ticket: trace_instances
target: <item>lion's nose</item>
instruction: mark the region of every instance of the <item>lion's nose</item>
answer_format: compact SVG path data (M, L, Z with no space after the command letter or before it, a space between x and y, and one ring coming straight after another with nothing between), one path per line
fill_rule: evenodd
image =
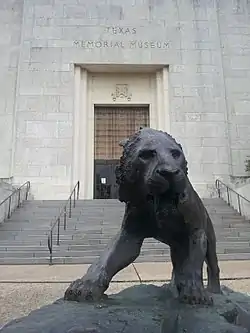
M180 172L179 171L178 169L169 168L161 167L163 168L158 168L156 171L158 174L164 178L167 178L172 175L176 175Z

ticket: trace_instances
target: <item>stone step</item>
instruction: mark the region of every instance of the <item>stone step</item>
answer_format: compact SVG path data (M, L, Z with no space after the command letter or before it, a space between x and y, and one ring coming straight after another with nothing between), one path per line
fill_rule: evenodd
M122 203L117 199L80 199L75 201L78 202L82 204L92 205L111 204L115 204L124 205L124 203ZM24 203L35 205L48 205L61 204L65 203L66 200L28 200ZM201 198L204 203L204 204L211 205L227 205L223 199L221 198L216 197L212 198Z
M110 239L96 239L88 240L87 238L78 242L70 240L61 240L60 242L60 246L67 247L78 247L76 246L89 247L105 246L109 243ZM9 242L11 241L0 241L0 246L3 248L15 246L18 248L19 247L27 246L34 247L42 247L47 249L48 243L47 237L42 240L39 240L39 241L35 243L34 241L25 239L20 241L20 240ZM231 241L236 245L234 246L240 246L241 243L246 243L250 240L247 237L242 239L230 237ZM229 239L226 236L225 238L221 240L221 241L225 242ZM53 245L56 246L56 239L54 239ZM218 243L217 241L217 246L219 245L220 241ZM152 243L155 244L159 244L157 243ZM223 245L225 248L226 246Z
M117 233L117 230L112 231L102 230L102 232L93 232L89 233L87 232L78 234L74 233L64 234L61 232L59 237L60 241L72 241L76 243L81 242L87 239L91 241L91 240L106 239L107 241L112 239ZM8 244L16 242L21 241L21 242L26 240L27 242L34 243L47 239L50 234L45 232L37 234L27 233L27 234L23 232L14 234L16 233L9 234L7 238L6 235L0 235L0 245L7 241ZM217 232L216 235L217 242L226 240L224 239L229 237L235 240L240 239L238 240L244 241L249 240L250 234L249 232L243 232L237 231L239 232ZM55 230L53 234L53 239L57 238L57 231Z
M91 224L96 223L103 223L103 222L107 223L116 224L120 224L123 218L123 215L119 216L109 215L100 214L100 216L96 215L90 216L86 216L82 217L79 214L77 218L73 215L72 214L72 218L67 218L67 222L70 223L73 221L78 222ZM12 224L14 222L18 224L25 223L32 223L36 225L40 224L44 224L50 225L50 224L55 222L57 218L53 217L49 218L44 217L34 218L35 217L23 218L19 217L17 218L13 217L11 220ZM3 225L7 224L7 223L11 221L6 221ZM63 221L63 217L61 217L61 221Z
M12 253L19 252L35 252L44 251L48 252L48 248L47 246L37 245L27 245L26 243L22 245L0 245L0 250L1 256L4 256L4 253L8 251L9 252L14 252ZM65 249L68 249L70 247L65 247Z
M220 220L218 219L229 219L231 218L237 220L244 220L246 219L242 216L238 214L236 214L225 212L208 212L208 214L212 220L216 219Z
M95 247L91 246L83 248L77 247L68 248L53 246L53 256L58 256L59 255L63 257L76 257L96 255L100 255L106 246L105 243L103 246ZM23 247L18 251L14 251L10 248L4 250L0 249L0 257L22 258L29 257L47 257L49 253L48 249L44 248L32 248ZM245 245L236 246L228 247L218 244L217 249L217 254L231 254L250 253L250 248L249 244ZM168 246L162 244L159 246L153 246L144 244L141 250L141 255L160 255L169 254L170 250Z
M0 258L17 258L15 259L24 258L34 258L32 257L39 258L48 258L49 256L49 251L47 250L48 251L30 252L27 251L23 252L8 252L10 251L4 252L0 252ZM94 255L99 257L102 251L98 250L93 253L93 251L77 252L79 251L53 251L53 257L72 257L76 258L81 257L90 257Z
M34 265L32 264L39 265L46 265L50 264L49 257L39 258L31 258L27 257L29 258L0 258L0 265ZM72 258L73 257L67 258L61 257L53 258L53 264L90 264L99 257L93 256L90 257Z
M9 231L5 231L2 233L0 233L0 240L9 239L17 239L20 237L29 237L40 238L45 235L48 235L49 233L49 231L43 231L31 230L27 232Z
M7 221L1 225L0 226L0 231L9 226L17 227L18 228L23 227L28 227L33 226L33 228L41 227L50 229L49 228L57 221L53 220L40 220L34 219L36 220L29 220L11 221L13 220ZM89 220L91 219L83 220L76 220L72 218L73 219L67 219L66 224L66 225L70 227L75 227L73 226L78 225L84 227L95 227L105 225L116 226L120 226L122 222L122 220L116 220L112 222L109 222L109 220L102 220L104 219L96 220ZM64 221L62 218L60 222L62 226Z
M120 215L124 214L125 210L123 207L115 207L115 208L106 206L108 207L103 208L93 207L85 207L87 208L79 207L72 207L71 213L80 213L83 215L85 214L90 216L104 214L120 214ZM51 215L49 214L59 213L63 211L61 208L52 208L42 209L36 208L38 209L33 209L30 207L25 207L27 208L22 208L16 211L14 211L13 216L18 216L16 215L23 216L30 216L44 214L47 216ZM239 217L243 218L237 211L233 210L227 210L229 209L224 210L214 209L207 209L208 214L210 215L214 215L223 216L221 215ZM69 212L69 208L67 208L67 212Z
M80 257L84 256L88 257L93 255L98 256L103 252L103 249L95 249L95 251L91 250L79 251L72 251L74 250L69 251L62 249L55 248L53 251L53 256L72 257ZM48 250L46 251L18 251L11 252L13 251L8 251L0 252L0 257L5 258L9 257L14 258L36 257L47 257L49 256L49 252ZM170 252L169 247L164 247L166 248L145 248L141 250L141 256L146 255L160 255L169 254Z
M0 230L1 230L3 226L7 226L9 222L14 224L15 222L18 225L27 224L29 223L35 225L39 225L50 226L53 221L54 223L55 219L46 218L32 219L33 218L27 219L22 219L16 218L18 219L13 218L13 220L11 217L11 220L6 221L0 225Z
M85 232L90 234L92 230L95 233L102 230L109 231L109 230L113 231L117 231L121 228L121 223L112 224L110 223L94 223L96 224L91 223L85 224L87 223L70 223L66 224L66 230L64 230L63 225L63 221L61 221L60 230L64 233L71 233L78 232L83 233ZM45 224L38 224L37 226L33 224L28 222L29 223L15 224L6 222L5 225L0 226L0 236L4 234L8 237L12 233L18 233L22 232L26 234L30 232L30 234L35 234L39 235L40 233L49 232L51 228L51 225ZM227 232L246 231L246 232L250 231L250 223L234 223L227 222L229 223L214 224L214 228L216 233L223 231ZM56 226L54 230L58 228Z
M79 237L83 237L84 235L88 235L91 237L97 235L101 235L106 234L111 236L118 232L121 226L100 225L89 228L87 226L75 225L75 228L69 227L64 231L63 224L60 227L60 233L62 237L68 236L76 238ZM16 236L22 233L22 235L34 236L38 237L44 235L48 235L50 231L50 228L42 226L40 226L35 229L31 225L29 228L25 227L19 229L14 226L10 226L1 229L2 237L8 238L9 237ZM215 232L217 236L224 234L234 234L238 235L239 233L250 232L250 225L242 225L236 226L234 225L230 226L226 225L226 226L215 226ZM52 234L57 234L57 227L55 227ZM0 238L1 240L1 233Z
M83 217L88 218L96 218L112 216L115 217L120 217L124 215L124 211L120 209L115 210L107 208L108 209L97 210L99 209L91 209L85 210L79 209L72 209L72 216L75 216L81 218ZM48 211L48 210L41 211L37 211L33 212L29 210L25 212L21 209L19 210L14 212L12 216L12 220L18 219L22 220L23 219L30 219L35 217L40 218L38 217L54 218L55 215L58 216L60 212L59 210ZM212 217L210 218L215 218L217 217L222 219L227 218L240 219L244 220L244 217L243 217L237 213L229 212L209 212L208 210L208 214ZM68 210L66 214L69 214Z
M103 232L98 238L96 234L75 234L71 235L63 234L60 235L60 242L64 241L68 242L72 240L74 242L82 242L86 240L93 243L106 242L106 243L112 239L115 236L116 232L112 233L107 233ZM48 236L46 233L37 235L26 234L22 234L13 235L9 236L7 240L6 236L4 239L0 237L0 243L5 240L12 241L25 241L29 240L34 243L39 243L40 241L47 240ZM227 232L216 233L217 243L226 239L231 238L238 239L242 241L250 240L250 232L232 232ZM53 239L56 240L56 234L55 232Z
M70 245L73 244L80 244L78 243L87 244L108 244L115 235L114 235L110 237L105 237L105 234L103 237L95 238L90 238L86 236L85 238L74 240L76 239L68 238L60 239L60 244L65 244L65 243ZM34 238L29 240L29 244L32 244L43 245L47 246L48 238L46 235L44 238L38 237L40 238ZM7 244L17 244L18 242L22 242L23 244L28 243L27 238L15 237L11 238L13 239L9 239L9 243ZM226 240L227 238L226 236L221 239L222 238L217 238L217 243L218 243L222 240ZM238 237L239 241L246 241L247 238L243 238ZM56 236L54 237L53 238L53 244L56 244L56 240L57 240ZM0 245L4 243L0 242Z
M94 244L96 245L88 244L74 244L70 245L66 243L61 243L60 246L54 245L54 249L57 251L84 251L89 250L93 251L105 248L107 244L101 243L103 244ZM19 251L21 252L30 251L34 252L38 251L48 251L47 246L35 245L28 245L25 243L17 245L9 245L7 242L5 246L0 244L0 253L8 251L11 252ZM245 241L241 242L242 241L236 242L229 242L220 242L217 244L217 248L220 252L221 249L243 249L250 248L250 242ZM146 239L143 244L143 249L165 249L169 247L162 243L155 240L150 241Z
M102 209L106 209L111 207L117 210L118 209L125 209L126 205L119 202L120 201L110 202L109 201L103 202L98 202L101 200L93 201L76 201L74 207L74 203L72 199L72 203L71 206L72 208L77 209L77 208L86 209L92 209L92 208L100 210ZM53 201L45 203L39 203L34 200L34 201L23 202L22 207L22 209L24 209L27 211L28 208L30 208L40 210L60 209L66 206L64 201L56 203L53 202ZM203 203L207 210L214 210L228 211L237 212L237 210L230 206L229 206L224 202L209 204L205 201L203 201ZM69 201L66 205L67 209L68 208L70 207Z
M103 227L110 228L119 228L121 225L121 221L114 223L110 223L107 221L97 221L94 223L87 221L82 221L68 220L65 227L69 230L80 229L92 229L105 228ZM45 223L44 224L40 223L34 223L27 221L21 223L11 222L10 223L6 222L6 223L0 226L0 231L14 230L18 230L33 229L38 230L45 229L49 230L51 228L51 224ZM218 224L213 224L215 229L228 228L243 228L250 229L250 223L246 221L236 221L228 220ZM59 225L63 226L64 222L65 221L61 220Z
M86 233L91 233L95 234L97 233L101 234L103 230L108 231L113 231L117 232L119 230L120 226L103 225L97 225L89 227L83 224L83 225L78 224L73 226L74 225L67 226L66 230L64 230L63 223L61 223L60 227L60 231L64 233L64 234L68 234L72 235L72 234L77 232ZM12 234L13 233L18 233L22 232L25 234L29 233L32 234L37 234L37 235L50 232L51 227L49 226L37 226L30 225L26 226L22 225L23 226L7 225L9 226L4 226L0 230L1 234L2 233L4 232L7 236L8 233ZM57 231L57 227L55 227L55 228Z
M96 211L96 214L106 213L115 214L120 213L120 214L124 213L125 210L121 207L115 207L117 208L109 207L108 206L104 208L86 207L87 208L79 207L72 207L71 213L75 213L76 211L77 215L80 212L87 215L93 215ZM32 216L37 214L38 215L44 213L49 216L52 213L57 213L63 212L63 207L58 208L36 209L28 208L28 207L25 209L21 209L17 211L16 210L14 215L17 215L18 213L22 216L23 215L28 215ZM67 207L66 211L69 212L69 207Z
M61 218L60 239L60 246L56 245L57 226L53 231L53 249L55 257L55 261L59 263L91 263L100 254L120 228L124 213L125 205L116 200L78 200L74 209L72 206L72 215L71 219L67 218L67 229L63 231L63 217ZM48 258L49 254L47 244L51 224L55 222L55 217L61 210L66 201L58 200L54 201L31 201L25 202L22 208L14 213L10 219L0 226L0 263L6 262L10 263L48 263ZM249 258L250 223L241 216L233 208L228 206L223 200L211 198L203 200L213 222L216 231L218 256L223 260L227 260L234 257L235 260ZM148 239L144 241L140 256L137 260L142 261L164 261L169 260L169 247L152 239Z

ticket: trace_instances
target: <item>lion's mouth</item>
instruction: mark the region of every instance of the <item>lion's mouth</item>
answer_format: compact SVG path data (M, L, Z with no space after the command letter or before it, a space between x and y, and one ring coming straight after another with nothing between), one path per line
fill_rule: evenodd
M151 179L148 182L149 194L155 195L164 193L168 191L170 187L169 181L166 180L162 181L158 181Z
M185 181L184 177L180 176L178 176L171 179L158 179L160 178L153 179L155 178L150 178L147 183L148 187L148 190L149 194L154 195L162 195L162 194L171 192L176 193L182 193L185 187Z

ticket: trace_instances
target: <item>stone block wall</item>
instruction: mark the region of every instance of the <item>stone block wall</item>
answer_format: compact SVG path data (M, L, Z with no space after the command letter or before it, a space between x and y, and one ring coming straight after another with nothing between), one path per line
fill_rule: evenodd
M19 58L20 54L21 36L23 12L23 0L1 0L0 3L0 87L1 85L0 94L0 179L13 177L12 161L13 147L15 135L15 105L17 89L17 82Z
M227 106L228 122L228 127L230 135L231 158L230 159L231 165L230 174L235 177L246 176L245 167L245 160L250 154L250 2L246 0L234 1L220 0L220 5L218 15L218 21L221 43L221 50L223 65L225 88L225 94Z
M33 191L37 197L65 197L71 185L73 120L74 102L74 64L116 64L169 65L169 89L170 131L182 144L189 161L190 171L190 178L200 192L207 196L211 193L215 178L222 177L227 183L230 175L239 176L244 174L244 157L250 154L249 106L249 76L250 66L248 50L249 28L250 24L248 0L169 0L165 1L155 0L98 1L76 0L30 0L24 2L22 30L13 27L5 32L15 31L15 43L20 43L20 30L22 34L18 75L11 76L16 83L16 99L12 96L8 101L16 101L16 107L9 106L10 114L4 114L1 124L4 140L11 146L11 131L6 131L15 116L14 141L14 181L20 183L29 179L33 185ZM9 175L10 151L5 148L1 151L8 156L0 168L0 178L6 170ZM22 13L22 1L14 1L1 0L1 4L14 3L17 12ZM18 15L17 26L21 24L22 15ZM18 70L14 64L13 73Z

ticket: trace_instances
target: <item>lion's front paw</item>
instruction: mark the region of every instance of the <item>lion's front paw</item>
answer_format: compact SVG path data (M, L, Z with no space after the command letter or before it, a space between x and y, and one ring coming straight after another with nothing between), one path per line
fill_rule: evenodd
M198 304L209 305L213 305L213 298L208 294L204 288L204 287L201 282L194 280L187 280L181 282L177 284L177 288L179 292L179 295L180 301L189 304Z
M96 301L104 298L107 297L104 293L104 292L107 288L101 284L100 284L98 280L93 280L89 279L82 277L84 278L78 279L70 284L70 285L65 292L64 298L65 300L82 302L85 301Z

